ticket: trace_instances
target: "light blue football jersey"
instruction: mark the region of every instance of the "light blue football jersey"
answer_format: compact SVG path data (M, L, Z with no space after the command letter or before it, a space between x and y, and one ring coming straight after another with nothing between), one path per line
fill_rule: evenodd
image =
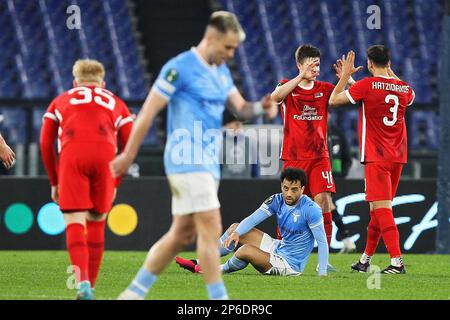
M291 206L287 205L284 200L280 192L266 199L260 208L269 216L276 215L278 225L281 233L282 239L279 243L274 252L284 257L292 268L298 272L303 272L314 246L315 239L311 229L318 226L323 223L322 210L312 199L305 195L302 196L295 206Z
M164 155L165 170L167 175L178 173L197 172L210 172L216 180L220 179L220 160L222 153L222 134L221 129L224 109L227 98L236 88L226 63L219 66L211 66L202 59L194 47L190 50L183 52L170 60L164 65L152 89L168 100L167 139Z

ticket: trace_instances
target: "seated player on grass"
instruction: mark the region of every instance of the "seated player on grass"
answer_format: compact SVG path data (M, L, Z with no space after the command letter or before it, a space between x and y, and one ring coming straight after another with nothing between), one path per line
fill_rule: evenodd
M221 271L226 274L243 269L250 263L260 272L264 274L288 276L293 275L299 275L303 272L314 246L314 239L318 244L319 266L318 271L320 276L327 276L328 252L328 245L323 223L322 210L315 202L303 193L307 180L305 172L299 169L287 168L280 174L282 192L271 196L252 214L239 223L232 224L220 239L220 250L221 256L229 255L238 245L239 247L234 254L225 264L221 265ZM260 223L275 214L282 236L281 240L273 239L267 234L255 228ZM195 273L201 273L201 262L180 257L176 257L176 262L181 267Z

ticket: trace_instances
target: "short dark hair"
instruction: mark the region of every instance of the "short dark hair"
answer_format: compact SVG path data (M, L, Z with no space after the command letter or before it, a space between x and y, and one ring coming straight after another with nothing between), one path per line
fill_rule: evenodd
M381 67L386 67L390 61L390 51L386 46L382 45L373 45L367 49L367 58L375 64L376 66Z
M320 58L321 54L319 49L310 44L306 44L299 47L298 47L295 53L295 58L298 63L302 64L306 58Z
M299 181L302 187L307 185L307 178L306 174L303 170L295 168L289 167L282 171L280 178L280 179L282 183L285 179L290 182Z

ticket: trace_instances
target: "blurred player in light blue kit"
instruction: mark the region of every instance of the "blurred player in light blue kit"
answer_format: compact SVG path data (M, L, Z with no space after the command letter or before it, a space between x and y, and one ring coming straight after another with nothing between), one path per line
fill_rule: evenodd
M319 269L318 267L319 276L327 276L328 252L328 247L321 209L313 200L303 194L307 181L306 173L300 169L286 168L280 176L282 193L275 194L265 200L259 209L239 223L232 224L220 239L220 251L222 256L226 255L233 251L236 244L241 245L234 254L221 268L223 273L229 273L243 269L250 263L260 272L265 274L286 276L299 275L303 272L314 246L314 241L318 242ZM271 216L275 216L282 236L282 240L273 239L267 234L254 227ZM196 260L189 260L177 256L176 261L181 267L197 273L202 272Z
M167 139L164 157L165 168L172 194L172 210L173 218L171 228L150 250L146 261L135 278L126 290L120 295L119 299L143 299L162 271L173 259L175 255L197 239L197 252L202 262L202 267L209 299L227 299L228 295L220 271L220 260L217 242L222 232L220 205L217 194L220 176L221 126L225 103L229 104L233 111L241 118L250 118L267 112L272 116L276 115L276 107L271 101L268 95L258 102L247 102L237 90L225 61L232 58L238 46L244 39L245 35L235 15L224 11L218 11L211 15L201 42L195 47L169 60L162 69L146 100L138 117L124 152L111 162L111 171L113 176L119 176L125 173L137 155L139 146L157 114L168 104Z

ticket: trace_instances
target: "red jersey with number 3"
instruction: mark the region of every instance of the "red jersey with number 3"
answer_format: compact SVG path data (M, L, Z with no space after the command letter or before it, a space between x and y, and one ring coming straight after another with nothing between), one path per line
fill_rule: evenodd
M106 142L112 144L117 150L117 131L124 125L133 121L129 110L123 101L112 93L104 88L87 86L88 87L76 87L59 96L53 100L44 116L58 123L58 149L59 153L63 149L65 145L71 142L94 142L99 143Z
M394 163L407 163L407 133L405 119L405 112L408 106L412 104L415 96L414 92L406 82L390 77L376 76L378 77L369 77L362 80L358 81L345 91L350 101L354 104L361 100L361 105L359 119L359 133L361 160L362 163L369 162L386 161Z
M325 158L329 158L327 142L327 132L328 104L329 98L335 86L327 82L315 81L312 88L305 88L298 86L288 95L286 96L281 105L281 115L284 127L283 144L281 154L281 160L294 160L294 161ZM290 80L282 79L278 85L282 85Z

